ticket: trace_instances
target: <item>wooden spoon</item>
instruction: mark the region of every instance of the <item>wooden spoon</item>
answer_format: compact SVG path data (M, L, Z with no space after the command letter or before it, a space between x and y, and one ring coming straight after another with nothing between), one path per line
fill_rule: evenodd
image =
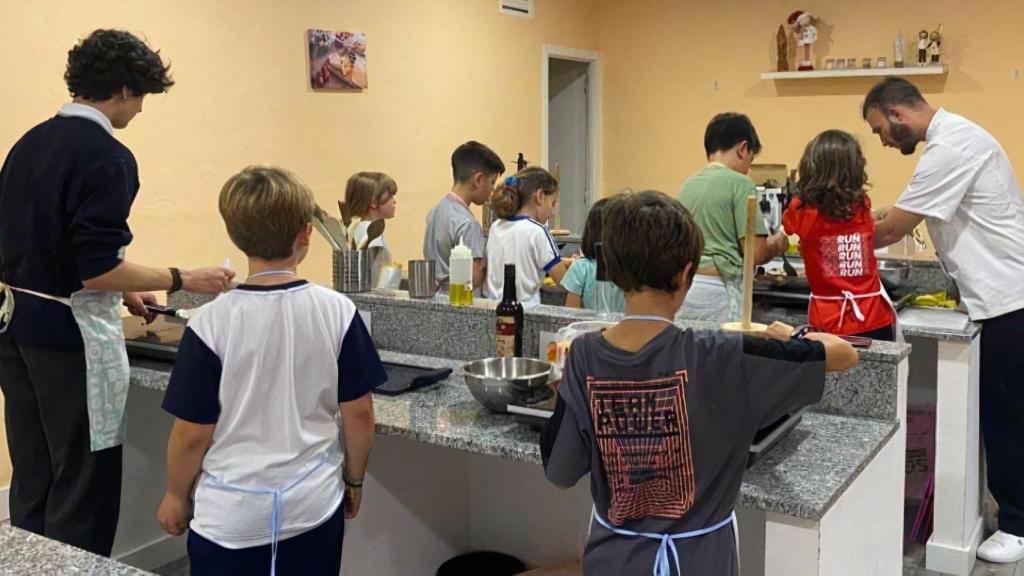
M744 240L743 281L743 296L741 322L731 322L721 325L722 329L728 331L737 331L749 334L760 334L767 330L767 325L751 322L753 304L752 297L754 271L755 227L757 207L755 196L748 196L747 201L747 217Z
M347 227L347 238L353 250L357 249L356 236L356 230L358 226L362 219L357 216L352 218L351 223Z
M371 243L382 235L385 227L385 222L382 220L375 220L368 225L365 237L359 246L360 251L366 249Z
M351 211L349 207L346 202L339 200L338 204L342 220L342 222L347 229L351 223L352 218Z

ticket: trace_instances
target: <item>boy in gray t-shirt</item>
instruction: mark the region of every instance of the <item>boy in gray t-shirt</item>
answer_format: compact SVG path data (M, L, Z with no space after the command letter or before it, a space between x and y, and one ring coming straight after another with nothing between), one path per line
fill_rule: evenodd
M821 398L825 370L844 370L856 364L857 355L849 344L835 336L817 333L790 340L792 328L776 322L764 338L722 332L683 330L671 323L697 268L702 248L701 233L687 210L658 191L616 197L606 209L603 237L608 275L625 293L626 317L614 327L575 339L569 353L554 415L540 440L546 475L556 485L570 487L589 472L595 507L584 562L584 574L619 576L649 574L660 563L660 573L698 575L734 576L738 574L734 511L749 447L756 431ZM663 543L661 534L673 537Z
M453 185L451 190L427 215L423 249L424 259L435 261L435 278L440 285L447 285L449 274L449 259L452 248L459 244L460 239L471 249L473 260L473 287L478 290L485 277L485 241L481 226L470 210L470 204L482 205L487 201L494 187L497 177L504 172L504 164L491 149L475 141L469 141L459 146L452 154Z

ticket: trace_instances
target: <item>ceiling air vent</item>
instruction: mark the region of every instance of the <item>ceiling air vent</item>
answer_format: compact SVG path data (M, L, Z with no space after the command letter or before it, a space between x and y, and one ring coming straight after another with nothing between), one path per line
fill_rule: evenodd
M499 9L500 13L524 18L533 18L534 14L534 0L499 0Z

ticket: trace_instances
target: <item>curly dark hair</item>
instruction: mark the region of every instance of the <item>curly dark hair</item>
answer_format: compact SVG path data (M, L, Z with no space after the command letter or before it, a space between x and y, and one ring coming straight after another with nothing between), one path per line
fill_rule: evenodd
M126 87L135 96L166 92L174 83L169 74L169 65L163 64L158 51L153 50L137 37L125 31L100 29L93 32L69 51L67 67L64 76L71 96L92 101L106 101Z
M690 265L690 270L684 281L689 288L699 264L704 245L702 233L689 211L674 199L658 191L648 190L632 194L623 194L609 198L604 210L603 231L601 237L608 278L628 294L646 288L674 293L679 287L676 277Z
M865 203L867 185L866 162L857 140L849 133L839 130L828 130L821 133L808 143L799 165L799 180L797 184L797 194L803 203L836 220L847 221L853 217L857 208Z

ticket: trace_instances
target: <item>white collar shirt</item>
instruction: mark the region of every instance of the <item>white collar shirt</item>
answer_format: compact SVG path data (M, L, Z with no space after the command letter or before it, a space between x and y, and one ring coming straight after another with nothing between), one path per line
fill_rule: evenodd
M926 133L926 145L911 181L896 203L897 208L923 216L940 260L946 271L955 281L971 319L977 321L995 317L1024 308L1024 207L1020 187L1005 151L989 133L973 122L940 108L934 115Z

